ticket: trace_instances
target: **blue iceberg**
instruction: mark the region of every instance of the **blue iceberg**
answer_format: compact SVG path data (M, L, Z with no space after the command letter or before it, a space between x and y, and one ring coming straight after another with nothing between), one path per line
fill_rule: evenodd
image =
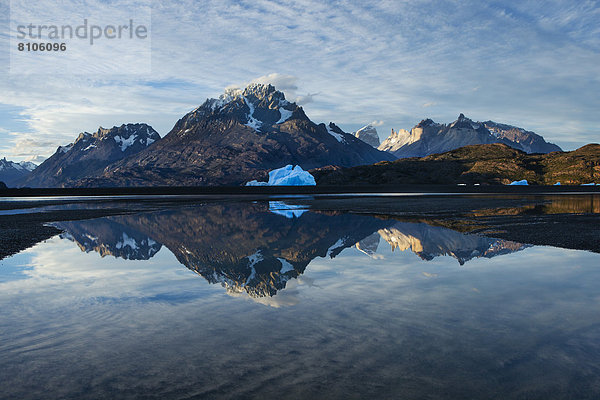
M276 201L269 201L269 211L275 214L283 216L290 219L298 218L307 211L306 206L298 205L289 205L284 202Z
M524 179L525 180L514 181L509 184L511 185L528 185L528 181Z
M246 186L315 186L316 182L313 176L309 172L305 171L298 165L294 167L292 165L288 165L279 169L275 169L269 172L269 182L259 182L255 180L246 183Z

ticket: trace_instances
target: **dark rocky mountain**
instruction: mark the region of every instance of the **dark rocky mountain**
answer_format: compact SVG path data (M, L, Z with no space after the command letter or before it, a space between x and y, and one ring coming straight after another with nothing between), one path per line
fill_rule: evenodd
M167 135L153 146L137 154L110 165L99 178L81 179L76 185L85 187L102 186L240 185L251 180L267 180L267 171L291 164L307 169L331 165L349 166L362 165L396 158L388 153L379 151L351 135L344 132L334 124L315 124L306 115L301 107L286 100L283 93L278 91L272 85L252 84L243 90L230 88L218 99L208 99L202 105L181 118Z
M384 162L373 165L348 168L323 168L310 171L317 181L317 185L431 184L507 184L511 182L526 179L530 184L551 185L556 183L576 185L592 183L600 183L600 144L591 144L570 152L554 152L546 154L529 154L503 144L487 144L467 146L441 154L435 154L420 158L407 158L389 162Z
M0 189L6 189L7 187L5 183L1 181L0 182Z
M508 140L510 146L526 152L527 153L548 153L556 151L563 151L560 147L552 143L547 143L543 137L533 132L517 127L505 124L497 123L493 121L486 121L482 123L492 134L498 138Z
M109 164L135 154L160 140L160 136L150 125L143 124L126 124L108 129L100 128L93 134L85 132L80 134L74 142L66 146L60 146L54 154L46 160L28 176L19 182L19 186L38 187L67 187L72 186L73 182L83 177L100 175Z
M422 121L409 131L404 130L396 131L392 130L392 134L377 148L387 151L399 158L422 157L433 154L447 152L468 145L500 143L504 144L527 153L548 153L554 151L563 151L557 146L547 142L540 136L524 129L491 121L483 122L474 122L460 113L457 120L450 124L440 124L428 119Z
M380 146L380 142L377 130L373 125L369 124L352 133L356 137L368 144L376 148Z
M18 163L11 161L6 160L6 158L2 158L4 159L0 159L0 181L4 182L6 186L13 187L21 180L25 178L30 175L33 170L38 166L31 162L22 162Z

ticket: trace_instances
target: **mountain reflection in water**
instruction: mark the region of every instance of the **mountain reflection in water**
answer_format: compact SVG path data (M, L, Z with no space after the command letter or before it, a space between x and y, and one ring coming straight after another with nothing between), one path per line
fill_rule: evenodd
M461 233L445 228L419 223L412 223L345 213L306 212L280 202L268 203L212 204L131 215L115 216L83 221L60 222L53 225L65 231L60 237L73 241L85 252L97 252L103 257L109 255L129 260L149 260L164 246L172 252L180 263L203 277L211 284L219 283L231 294L246 294L253 298L270 297L286 287L288 281L299 277L315 257L335 257L343 250L353 246L371 257L377 258L377 250L381 238L389 243L393 250L410 250L424 260L431 260L439 256L453 256L461 265L474 258L495 256L515 252L529 246L514 242Z

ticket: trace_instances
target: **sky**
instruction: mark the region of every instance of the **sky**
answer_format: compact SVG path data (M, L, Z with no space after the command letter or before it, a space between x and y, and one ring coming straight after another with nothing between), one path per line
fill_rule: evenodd
M5 70L0 76L0 156L17 161L36 155L50 156L58 146L72 142L80 132L129 123L148 122L164 137L183 115L201 104L207 98L219 96L227 86L242 86L254 81L273 83L288 99L300 103L314 123L333 121L349 133L373 121L382 140L394 129L409 129L426 117L442 123L453 122L461 112L473 120L492 120L532 130L569 151L600 139L600 1L384 1L244 1L218 0L163 2L148 0L64 0L58 1L0 0L0 64ZM48 55L16 52L15 23L29 19L34 23L52 22L58 13L62 23L79 24L84 18L97 19L105 24L133 19L149 26L146 40L129 41L125 49L103 38L91 47L70 41L66 53Z

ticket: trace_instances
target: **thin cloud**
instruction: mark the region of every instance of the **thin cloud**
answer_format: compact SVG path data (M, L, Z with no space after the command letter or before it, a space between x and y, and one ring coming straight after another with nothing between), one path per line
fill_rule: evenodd
M230 0L198 2L183 0L179 2L154 2L152 16L152 72L150 76L58 77L13 75L0 77L0 104L19 107L30 131L42 137L52 138L67 133L75 137L78 132L129 122L147 122L164 135L184 113L196 107L209 97L218 97L229 83L259 81L272 83L291 100L303 105L309 117L317 122L334 121L351 126L362 126L370 119L386 121L381 130L390 132L391 127L410 127L425 117L423 109L435 105L436 118L445 121L455 120L457 110L470 110L483 118L509 122L537 132L568 148L597 140L600 123L600 81L596 79L600 56L600 10L594 2L575 3L564 0L541 6L538 1L528 0L507 7L471 0L441 4L433 1L409 2L365 1L332 5L315 0L299 3L285 0L279 3L263 0L246 3ZM82 4L78 20L89 11L102 6L102 0L91 0ZM20 130L4 120L0 127L11 131ZM8 37L4 34L0 39L1 45L8 45ZM8 54L0 54L0 60L8 64ZM164 83L149 87L148 81Z

